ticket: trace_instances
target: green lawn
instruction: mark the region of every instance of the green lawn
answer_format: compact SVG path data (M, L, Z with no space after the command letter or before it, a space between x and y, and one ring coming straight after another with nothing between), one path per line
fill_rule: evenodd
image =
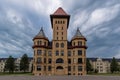
M97 75L100 76L98 75L109 76L120 76L120 73L112 73L114 74L110 73L92 73L87 75Z
M32 73L28 72L25 73L21 72L16 72L12 73L6 72L0 72L0 75L34 75Z

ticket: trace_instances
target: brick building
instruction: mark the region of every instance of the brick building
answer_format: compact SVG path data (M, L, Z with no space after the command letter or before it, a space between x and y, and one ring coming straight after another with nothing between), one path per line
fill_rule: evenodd
M86 73L86 48L87 50L86 43L86 39L81 33L78 28L75 34L69 42L67 39L67 30L69 27L69 23L70 15L68 15L60 6L54 13L50 15L51 23L53 31L53 37L52 41L49 41L49 40L46 36L42 27L40 31L33 39L34 44L33 47L34 51L33 64L33 74L36 75L85 75Z

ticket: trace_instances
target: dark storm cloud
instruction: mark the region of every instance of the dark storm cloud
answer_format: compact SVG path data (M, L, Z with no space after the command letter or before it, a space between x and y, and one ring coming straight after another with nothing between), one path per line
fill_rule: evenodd
M77 1L71 0L56 0L58 1L52 0L36 0L32 1L26 0L3 0L5 1L0 1L0 56L3 57L7 57L10 55L14 55L12 56L18 57L25 53L27 53L31 57L33 53L32 48L31 48L33 44L32 39L39 31L40 27L43 27L47 37L51 40L52 40L52 31L51 26L50 19L49 15L53 13L58 7L62 6L65 11L71 15L70 23L68 31L68 39L70 40L74 34L78 26L79 28L82 33L87 39L87 46L88 44L87 55L89 57L114 57L112 56L120 57L120 41L119 43L120 37L120 33L119 35L120 29L120 4L120 0L81 0Z

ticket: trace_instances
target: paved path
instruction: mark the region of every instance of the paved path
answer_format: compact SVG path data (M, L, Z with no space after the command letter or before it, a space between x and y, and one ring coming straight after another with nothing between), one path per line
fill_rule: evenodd
M0 76L0 80L120 80L120 76L21 76L23 75L19 76L15 76L11 75L13 76Z

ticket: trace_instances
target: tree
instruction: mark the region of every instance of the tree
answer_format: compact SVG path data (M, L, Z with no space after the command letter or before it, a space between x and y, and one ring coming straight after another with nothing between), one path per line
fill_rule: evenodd
M10 72L8 73L13 73L15 68L15 66L14 61L15 61L13 57L12 56L8 56L10 57L6 60L5 66L5 70L8 70Z
M115 73L113 72L118 71L118 64L115 58L114 56L110 65L110 66L111 73Z
M88 74L88 72L93 70L92 66L89 60L87 58L86 64L87 72Z
M28 69L29 65L28 57L27 54L24 54L21 59L20 62L20 69L22 72L22 69L25 73Z

